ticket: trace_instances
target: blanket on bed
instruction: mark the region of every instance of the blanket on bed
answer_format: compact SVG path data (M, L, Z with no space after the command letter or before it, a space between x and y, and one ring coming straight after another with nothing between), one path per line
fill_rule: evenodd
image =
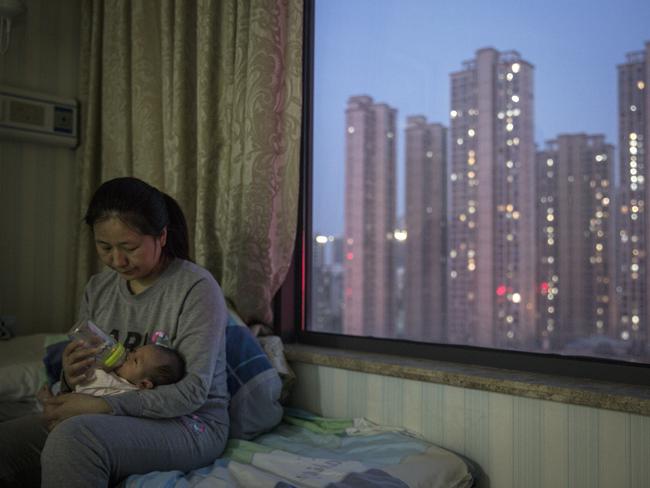
M423 440L403 429L378 426L364 419L327 419L294 409L286 409L283 422L270 433L259 436L254 441L230 440L223 455L211 465L185 474L177 471L161 472L130 476L125 483L127 488L192 487L224 487L279 488L304 487L319 488L404 487L459 488L472 486L473 478L467 463L459 456Z

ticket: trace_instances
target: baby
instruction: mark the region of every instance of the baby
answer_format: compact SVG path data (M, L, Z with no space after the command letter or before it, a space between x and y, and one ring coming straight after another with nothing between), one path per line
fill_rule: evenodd
M185 374L185 361L178 351L165 347L153 344L149 344L140 347L128 353L125 362L118 367L108 372L99 368L94 371L94 375L85 382L75 387L75 392L88 394L96 396L106 396L115 395L129 391L141 389L148 389L163 385L173 384L181 380ZM37 396L41 401L53 395L48 388L44 387Z

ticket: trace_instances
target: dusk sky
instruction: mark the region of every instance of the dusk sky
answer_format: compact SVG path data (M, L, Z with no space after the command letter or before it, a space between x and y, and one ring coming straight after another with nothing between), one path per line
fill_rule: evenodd
M424 114L430 122L439 122L449 127L449 73L462 70L462 62L474 57L479 48L492 47L500 51L515 50L534 67L535 140L538 146L562 133L605 134L608 143L617 146L617 65L625 62L627 53L644 49L645 42L650 40L650 0L549 0L543 1L477 0L316 0L314 116L314 199L313 231L324 234L343 235L344 189L345 109L349 96L365 94L398 110L398 216L404 207L403 138L406 116Z

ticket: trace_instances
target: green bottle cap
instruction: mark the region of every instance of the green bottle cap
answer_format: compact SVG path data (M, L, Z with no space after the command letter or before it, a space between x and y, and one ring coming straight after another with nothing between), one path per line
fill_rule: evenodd
M125 352L125 348L122 344L118 342L113 348L109 354L104 361L104 365L109 368L110 368L116 365Z

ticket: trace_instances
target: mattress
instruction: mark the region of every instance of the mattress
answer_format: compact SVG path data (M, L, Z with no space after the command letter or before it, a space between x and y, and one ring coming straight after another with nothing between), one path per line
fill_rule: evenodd
M476 469L472 462L458 455L434 445L403 429L377 425L365 419L327 419L302 410L286 409L282 423L271 432L257 437L254 441L230 440L223 456L209 466L187 473L177 471L159 472L131 476L123 483L128 488L181 487L193 487L212 486L240 488L303 488L357 488L373 486L398 487L462 488L473 486Z

